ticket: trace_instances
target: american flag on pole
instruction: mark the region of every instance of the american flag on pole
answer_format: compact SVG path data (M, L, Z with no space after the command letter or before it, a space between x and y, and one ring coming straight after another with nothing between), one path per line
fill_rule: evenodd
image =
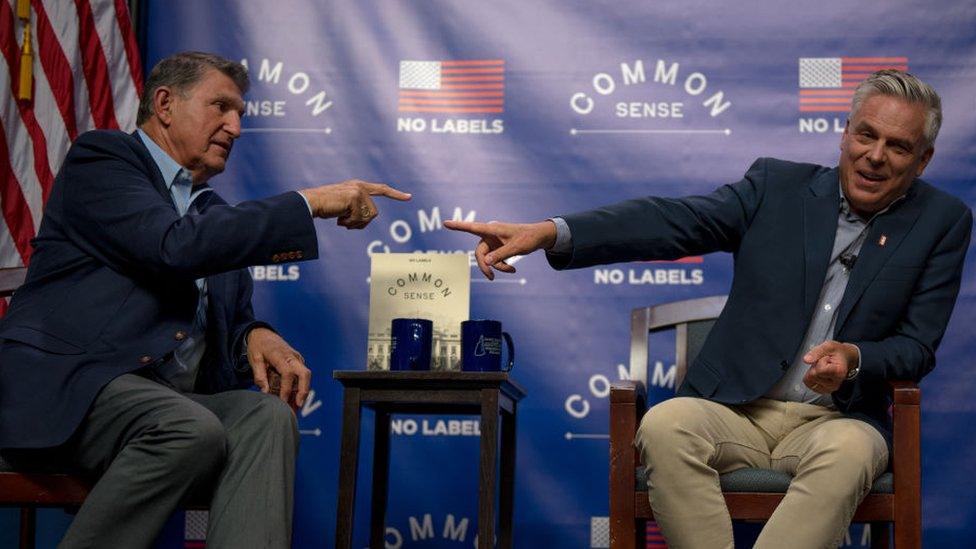
M40 225L43 205L49 195L54 178L71 143L79 134L94 128L134 129L139 95L142 90L142 71L133 30L125 0L0 0L0 154L0 268L27 265L31 255L30 241ZM7 305L0 299L0 315Z
M505 60L477 59L472 60L417 61L413 60L400 60L398 112L433 113L504 113Z
M904 71L908 71L908 57L837 57L833 58L799 58L799 112L848 112L854 90L858 84L875 71L883 69L898 69Z

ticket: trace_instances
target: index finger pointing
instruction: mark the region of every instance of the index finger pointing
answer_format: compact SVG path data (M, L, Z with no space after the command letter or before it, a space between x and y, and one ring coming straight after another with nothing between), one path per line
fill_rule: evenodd
M470 233L480 237L493 237L501 235L502 231L500 224L475 222L452 220L446 220L442 223L446 228L457 231L461 231Z
M363 183L369 195L376 196L385 196L397 200L404 201L411 200L412 194L397 190L385 184L375 183Z

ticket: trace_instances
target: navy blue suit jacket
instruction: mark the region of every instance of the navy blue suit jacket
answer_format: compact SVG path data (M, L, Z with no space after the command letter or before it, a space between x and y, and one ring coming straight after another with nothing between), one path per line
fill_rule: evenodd
M202 211L181 217L149 152L137 136L115 131L93 131L80 136L70 149L53 186L36 240L26 282L14 295L9 310L0 323L0 448L48 447L64 443L76 429L100 389L114 378L171 354L191 328L198 302L197 278L206 277L209 295L207 347L195 385L198 392L215 392L250 385L251 375L242 347L244 334L257 325L250 305L252 282L246 266L318 257L314 226L303 199L294 191L230 207L214 192L202 194Z
M779 380L798 352L823 285L837 227L840 195L838 169L762 158L753 164L742 180L704 196L670 199L651 197L633 200L579 214L564 216L572 233L573 251L570 257L549 256L555 268L575 268L621 261L676 258L719 251L734 253L734 275L728 301L677 394L702 397L725 403L745 403L761 397ZM831 395L839 411L872 423L890 441L889 395L885 380L919 380L935 366L935 354L954 305L972 227L972 212L960 201L917 178L904 199L873 221L854 267L838 312L834 340L856 344L861 350L860 374Z

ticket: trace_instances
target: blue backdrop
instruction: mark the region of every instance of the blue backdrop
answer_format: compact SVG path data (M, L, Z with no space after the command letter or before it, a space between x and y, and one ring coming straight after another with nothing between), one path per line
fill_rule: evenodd
M360 1L277 0L270 2L145 1L145 67L179 50L199 49L246 61L253 77L244 129L227 171L211 183L231 202L354 177L388 183L415 194L408 204L380 202L381 216L363 231L349 231L318 221L320 261L254 268L256 311L301 350L314 372L314 394L299 415L303 437L298 476L295 547L329 547L334 539L341 392L330 371L365 368L370 252L469 252L475 240L441 229L444 219L532 221L642 194L677 195L706 192L738 178L758 155L835 165L851 82L876 65L905 66L941 91L946 119L926 179L976 205L972 182L976 152L976 4L944 1L802 2L787 9L773 0L731 3L697 1L617 2L408 0ZM608 383L623 376L629 353L629 311L636 306L727 292L732 260L723 253L678 262L623 264L556 274L539 255L518 261L518 273L489 284L472 270L471 317L500 318L517 342L519 360L513 376L528 390L519 415L515 531L516 547L602 547L606 544ZM973 470L976 378L969 365L976 348L970 332L976 313L975 254L970 254L959 302L938 356L939 366L923 383L923 510L927 546L959 546L976 537L976 492L966 489ZM435 417L401 416L394 421L387 537L388 547L472 547L477 530L477 435L438 433ZM41 517L46 537L55 540L68 520L56 510ZM367 517L368 462L361 470L358 517ZM667 374L673 359L667 346L655 346L651 358ZM649 389L653 401L669 394L665 374ZM356 522L356 544L366 546L366 519ZM852 545L862 546L861 526L854 526ZM183 532L177 525L169 543L179 547Z

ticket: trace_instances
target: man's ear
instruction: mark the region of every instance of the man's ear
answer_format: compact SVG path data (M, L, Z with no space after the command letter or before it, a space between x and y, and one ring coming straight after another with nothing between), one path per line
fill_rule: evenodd
M168 86L160 86L154 90L153 97L153 109L156 116L164 126L169 126L172 121L174 101L175 101L175 93L173 89Z

